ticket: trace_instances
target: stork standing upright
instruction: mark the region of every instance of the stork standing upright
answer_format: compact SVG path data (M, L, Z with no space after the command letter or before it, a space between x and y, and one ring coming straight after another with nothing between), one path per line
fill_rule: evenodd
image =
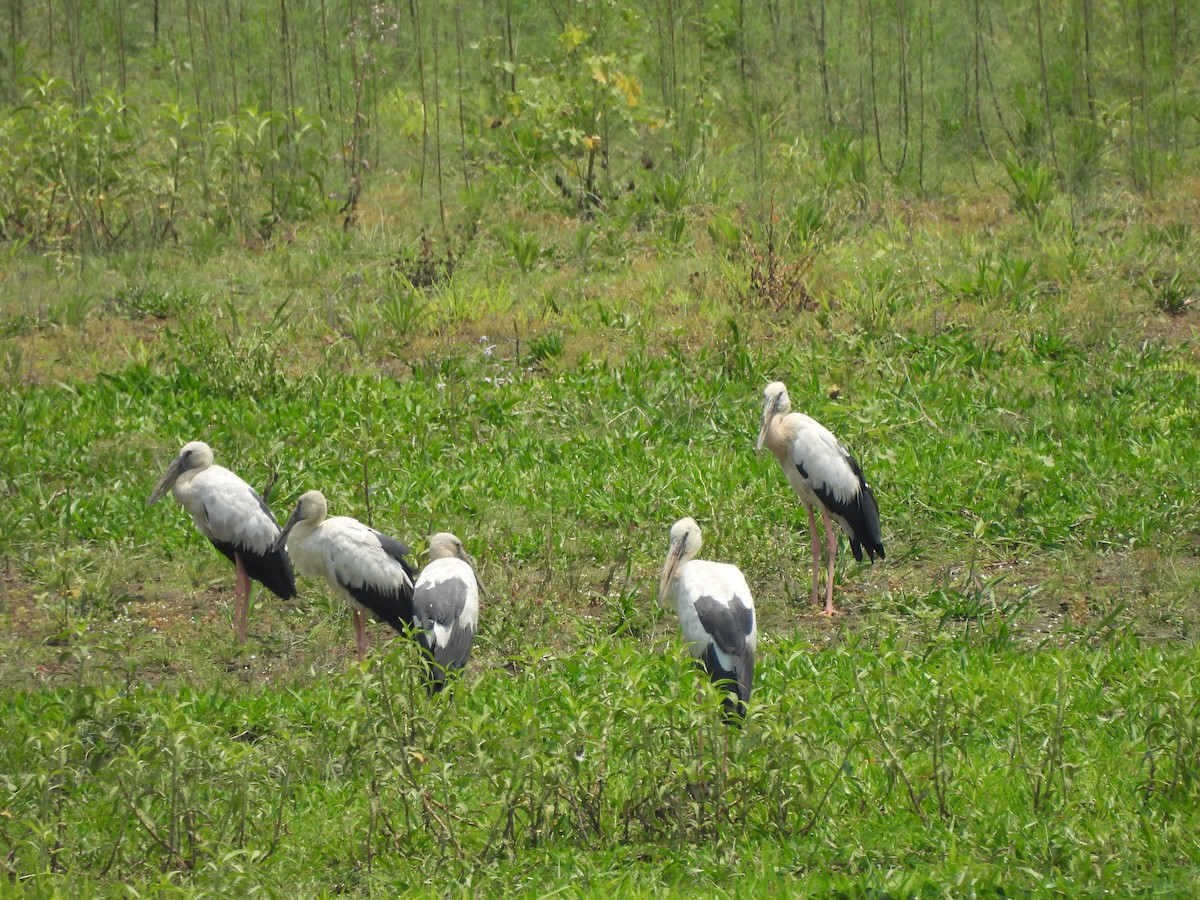
M669 550L662 570L659 589L660 602L675 603L683 637L688 642L691 655L717 685L726 688L733 695L724 701L727 722L743 718L752 688L757 632L753 600L743 574L735 565L694 559L702 544L701 529L691 517L677 521L670 530Z
M421 572L413 590L413 618L418 630L416 637L428 656L429 668L428 688L431 694L443 689L449 671L465 668L474 641L479 615L480 584L472 562L461 541L453 534L441 531L430 538L428 552L429 562Z
M801 499L807 512L811 541L814 605L820 602L820 564L821 544L813 508L820 507L828 550L828 569L824 615L834 615L833 598L834 570L838 541L832 522L836 522L849 539L855 560L862 561L864 547L871 560L886 557L881 537L878 506L858 462L830 431L807 415L792 412L786 387L780 382L773 382L764 389L764 413L755 451L760 451L765 443L779 461L789 482Z
M178 501L192 516L199 531L236 566L237 578L235 594L237 640L244 644L246 635L251 579L258 581L279 597L286 600L297 596L292 565L285 551L275 543L281 529L260 495L234 473L214 463L213 451L206 443L195 441L186 444L164 472L149 497L148 505L153 505L171 489Z
M287 548L298 569L305 575L323 579L352 610L359 662L365 660L366 644L364 616L367 612L403 635L411 625L413 618L413 568L406 558L411 552L406 545L352 518L341 516L327 517L327 501L320 491L312 490L301 495L294 510L275 541L276 549Z

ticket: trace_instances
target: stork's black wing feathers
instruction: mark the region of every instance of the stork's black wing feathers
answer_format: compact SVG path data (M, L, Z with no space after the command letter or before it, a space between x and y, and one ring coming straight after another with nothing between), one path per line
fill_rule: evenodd
M722 651L735 656L743 655L746 651L746 642L754 624L754 611L735 596L728 607L708 596L702 596L695 601L694 606L702 626Z
M428 677L428 689L431 694L442 690L449 673L464 668L468 660L475 636L475 629L457 624L452 630L446 646L439 648L435 645L432 634L422 631L418 632L417 638L427 655Z
M846 523L852 553L857 561L862 561L864 546L871 560L886 558L881 535L878 505L856 459L839 444L839 448L850 466L859 487L858 491L849 497L840 497L825 485L810 484L819 501L832 514ZM801 466L797 465L800 474L807 479L807 474Z
M410 548L400 541L387 535L372 530L379 541L381 547L389 556L401 564L411 581L415 580L416 572L407 558L411 553Z
M414 620L421 628L429 630L436 624L447 626L453 624L462 613L466 606L468 586L458 578L448 578L437 583L423 582L414 589Z
M736 702L731 698L725 699L726 721L734 721L743 717L753 684L754 657L746 643L754 625L754 611L735 596L728 606L704 595L693 604L702 625L712 640L699 660L714 683L727 689L737 698ZM733 658L732 672L723 666L717 653L717 648Z
M339 584L359 603L368 610L378 620L386 623L402 635L407 632L412 622L413 611L411 582L395 590L386 590L370 584L353 585L344 580L338 572L337 579Z
M732 696L726 698L723 702L725 722L735 723L744 718L753 680L754 661L753 654L735 658L734 671L730 671L722 665L714 644L708 644L704 654L696 660L704 669L714 684L728 690Z
M261 551L244 545L209 536L209 540L217 550L236 566L236 557L240 556L250 578L260 583L281 599L288 600L297 596L294 573L291 561L284 548L266 548ZM278 531L278 524L259 495L250 488L252 495ZM208 505L203 503L204 519L210 522L212 517ZM208 533L205 528L201 528L202 532Z
M236 566L235 554L240 555L249 576L260 583L274 594L281 599L288 600L297 597L293 568L285 549L273 550L265 554L258 554L229 542L210 540L214 547Z

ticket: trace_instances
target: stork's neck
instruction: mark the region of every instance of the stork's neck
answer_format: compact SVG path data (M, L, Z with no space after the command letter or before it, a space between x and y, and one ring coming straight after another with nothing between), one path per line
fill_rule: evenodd
M291 534L299 538L304 541L312 537L327 519L323 517L317 520L307 519L299 521L292 529Z
M207 467L199 469L191 469L184 472L176 479L171 489L174 496L181 503L193 493L193 481L197 475L207 470Z
M781 462L786 460L790 447L793 429L788 429L786 422L787 418L786 414L778 413L769 422L766 430L765 443L770 450Z

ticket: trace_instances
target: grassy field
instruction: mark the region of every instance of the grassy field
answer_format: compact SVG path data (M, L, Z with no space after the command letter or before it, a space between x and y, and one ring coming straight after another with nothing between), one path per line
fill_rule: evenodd
M0 893L40 895L835 895L1192 894L1200 877L1200 382L1197 137L1190 108L1192 27L1143 10L1143 63L1090 81L1076 8L1011 3L1011 31L925 7L939 38L992 50L995 101L978 101L979 132L969 139L947 121L967 69L940 68L923 28L901 20L915 105L918 63L930 65L919 107L870 116L854 88L855 50L881 34L880 84L899 63L890 20L830 18L827 45L803 42L809 114L795 96L768 123L754 117L791 83L768 77L820 4L773 4L780 26L738 4L662 6L647 20L630 4L584 4L576 32L519 3L504 5L525 45L470 2L461 21L421 19L429 71L348 55L337 66L377 65L378 95L364 94L373 155L323 164L286 142L240 147L281 167L304 156L334 200L278 201L295 169L215 169L220 138L166 127L145 98L170 91L140 23L125 21L134 111L104 119L97 90L5 97L0 185L0 387ZM305 490L419 548L431 531L453 530L477 559L486 590L475 654L460 684L427 699L415 646L374 625L367 663L355 664L350 614L315 581L290 604L256 593L247 645L233 640L233 573L173 501L145 506L163 466L192 438L261 490L281 517ZM811 606L805 514L772 457L753 453L765 383L777 379L857 454L879 500L888 560L869 567L838 558L836 619ZM724 736L718 695L704 687L654 595L671 523L689 514L703 527L706 557L739 564L756 596L760 633L756 688L745 727ZM103 190L61 169L61 192L33 186L41 125L71 123L79 146L115 148L143 127L151 149L206 146L203 162L166 190L170 158L113 152ZM69 46L12 19L29 54L0 57L7 67L118 78L81 21ZM287 68L253 68L271 34L230 32L245 71L174 76L206 118L257 79L279 87ZM1048 16L1043 95L1058 131L1042 128L1041 101L1003 85L1038 82L1037 57L1026 57L1033 12ZM1111 117L1093 169L1079 168L1089 98ZM889 170L866 123L893 140L912 123L913 156ZM1137 22L1100 0L1084 7L1136 49ZM606 174L591 184L596 145L571 141L568 127L604 125ZM328 137L352 139L357 119L314 97ZM467 189L433 184L434 149L471 176ZM550 137L547 122L579 113L590 90L623 85ZM489 65L454 69L455 33ZM817 71L845 116L826 129ZM435 149L420 110L444 113ZM917 144L917 108L941 124ZM341 79L336 65L291 90ZM712 65L702 90L685 79Z

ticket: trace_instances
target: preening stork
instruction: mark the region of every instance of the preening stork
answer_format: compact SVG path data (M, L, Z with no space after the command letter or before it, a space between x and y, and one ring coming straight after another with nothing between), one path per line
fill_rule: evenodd
M417 630L416 637L429 658L429 692L441 691L450 672L465 667L474 641L479 615L480 584L472 562L459 539L453 534L443 532L431 536L428 550L429 562L421 572L413 591L413 615Z
M327 501L320 491L312 490L301 495L294 510L275 541L275 547L280 550L286 547L297 568L305 575L323 579L353 611L359 662L365 660L366 646L364 615L368 613L403 634L413 622L413 570L406 557L411 553L406 545L352 518L341 516L327 517Z
M674 602L678 612L682 633L692 655L715 683L729 690L733 696L725 699L726 721L744 717L752 688L757 632L753 600L743 574L735 565L694 559L702 544L701 530L691 517L677 521L670 531L669 551L662 570L659 591L660 602Z
M756 450L761 452L764 442L779 461L789 482L801 499L807 512L811 541L814 604L820 604L820 542L813 507L820 507L828 548L828 569L824 615L834 615L833 598L834 569L838 540L830 519L847 535L855 559L862 562L864 547L871 561L886 557L881 537L878 505L857 461L830 431L807 415L792 412L787 391L782 382L772 382L764 391L764 409Z
M280 527L260 495L233 472L214 464L213 452L206 443L195 441L186 444L165 471L150 495L148 505L154 504L171 489L179 502L192 516L199 531L236 566L237 578L235 595L237 636L239 643L245 643L251 579L258 581L279 597L286 600L297 596L292 565L286 553L276 542Z

